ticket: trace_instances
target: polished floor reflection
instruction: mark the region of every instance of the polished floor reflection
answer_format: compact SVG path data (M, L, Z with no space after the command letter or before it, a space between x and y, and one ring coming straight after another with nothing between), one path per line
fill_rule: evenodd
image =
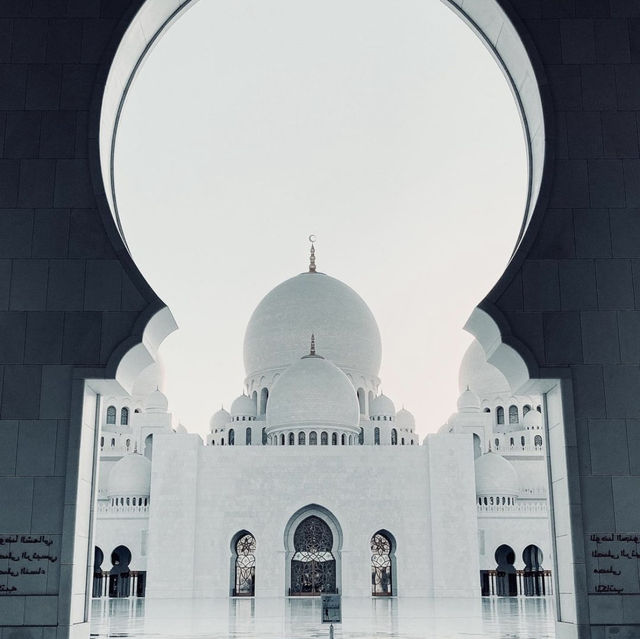
M315 598L286 598L260 599L233 599L163 600L128 599L93 600L91 637L131 637L135 639L188 638L225 639L281 639L328 638L328 626L320 624L320 600ZM553 598L508 598L473 600L408 598L396 599L373 599L343 598L343 623L335 627L335 639L427 639L482 638L501 639L554 639Z

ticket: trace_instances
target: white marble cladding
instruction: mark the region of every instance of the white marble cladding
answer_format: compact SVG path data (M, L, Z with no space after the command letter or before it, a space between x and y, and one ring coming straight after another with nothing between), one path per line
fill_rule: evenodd
M345 596L369 596L371 586L370 541L373 534L383 528L395 538L396 577L395 592L401 596L474 596L478 594L477 535L471 436L430 436L425 446L403 447L204 447L197 435L158 436L155 443L151 493L154 505L150 515L148 597L222 597L230 595L233 563L232 540L238 531L250 531L256 538L256 597L287 595L288 591L284 534L289 520L301 509L314 504L330 511L340 527L341 591ZM457 559L452 569L450 553L454 547ZM171 557L171 568L167 568L167 557Z

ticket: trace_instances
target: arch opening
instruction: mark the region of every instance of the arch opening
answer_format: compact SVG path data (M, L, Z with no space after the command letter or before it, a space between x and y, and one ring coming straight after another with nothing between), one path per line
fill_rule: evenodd
M371 576L372 596L387 597L397 595L395 583L397 583L396 575L395 548L396 546L394 537L387 530L380 530L373 535L370 542L371 554Z
M166 21L161 23L162 24L158 28L154 33L153 28L150 32L154 34L153 39L159 36L164 28L174 19L179 15L181 11L185 9L189 5L193 3L188 2L184 2L179 8L169 16L166 17ZM482 29L481 24L482 20L478 19L477 22L473 20L474 28L481 30ZM473 9L471 8L465 10L468 11L468 14L464 14L468 20L472 20L472 16L468 15L473 13ZM146 53L149 47L147 47L144 52L139 55L137 59L138 65ZM112 132L113 134L113 140L115 140L115 131L117 128L117 121L114 120L114 124ZM132 70L132 74L129 76L129 85L137 67ZM113 181L108 179L107 183L110 184L111 188L113 187ZM115 191L112 196L113 198L114 208L115 210ZM526 226L526 223L528 223L529 216L528 212L524 225ZM530 204L535 201L535 197L530 197ZM530 176L530 182L536 182L535 178ZM520 87L518 90L519 91L522 86L522 82L515 83ZM126 89L122 94L122 99L123 101L126 94ZM526 118L527 122L531 122L533 118ZM116 219L117 221L117 208L115 211ZM143 5L143 8L150 4L146 2L146 5ZM122 102L119 102L119 109L122 105ZM532 187L531 189L532 193L536 190ZM542 129L542 122L540 119L540 126ZM528 139L531 145L532 138ZM492 46L497 47L497 42ZM108 193L111 192L111 189L107 189ZM488 38L486 34L482 37ZM108 121L108 114L105 116ZM112 171L112 167L110 166L109 170ZM509 74L513 75L512 70ZM101 129L101 138L102 136L102 127ZM507 56L502 59L506 60ZM528 124L529 128L529 134L530 132L530 127ZM106 162L102 164L106 166ZM540 168L540 176L542 172ZM326 436L326 432L322 434ZM508 65L508 62L504 63ZM531 209L533 206L531 204ZM266 405L266 399L265 402Z
M342 531L338 522L331 512L319 505L309 505L298 510L290 519L285 528L284 537L286 564L286 593L290 596L318 596L322 594L337 593L341 592L341 565Z
M232 543L232 549L234 554L233 565L233 579L232 596L239 597L251 597L255 595L256 543L255 537L249 531L240 531L234 537Z

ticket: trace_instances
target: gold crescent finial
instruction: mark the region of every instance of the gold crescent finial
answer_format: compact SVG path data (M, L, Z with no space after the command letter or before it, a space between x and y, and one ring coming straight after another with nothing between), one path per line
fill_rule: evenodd
M312 233L308 238L311 244L310 253L309 272L314 273L316 272L315 253L315 247L314 245L316 240L316 236Z

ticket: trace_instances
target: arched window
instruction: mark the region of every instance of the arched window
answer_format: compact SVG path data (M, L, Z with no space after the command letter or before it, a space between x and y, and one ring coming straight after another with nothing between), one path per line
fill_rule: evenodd
M526 444L526 441L524 436L521 436L520 443L521 441L521 446L524 448Z
M144 455L147 459L152 460L153 450L153 433L146 436L144 443Z
M305 445L306 443L306 436L305 432L301 431L298 435L298 444L301 445Z
M234 429L230 429L228 433L228 445L230 445L230 446L235 444L235 434Z
M513 447L514 445L514 439L512 436L510 439L510 446Z
M504 420L504 409L501 405L496 408L496 420L497 424L501 425L505 423Z
M360 427L360 429L358 441L359 444L362 445L364 444L364 428L362 427Z
M131 442L130 439L127 439L125 443L126 447L127 452L128 451L130 447Z
M309 435L309 445L317 445L317 435L316 431L311 431Z
M104 438L105 437L101 436L100 441L100 447L103 448L104 446Z
M488 407L485 407L483 411L485 413L490 413L491 411L492 410Z
M346 443L346 435L343 433L341 436L341 445L343 445L343 447Z
M527 404L523 406L523 410L522 411L524 416L531 410L531 406Z
M332 442L331 440L332 445L337 445L338 442L337 433L333 432L335 433L332 433Z
M260 412L261 416L265 414L269 396L269 392L267 388L263 388L261 392Z
M540 414L541 412L541 405L537 405L536 409Z
M403 436L401 439L401 445L405 445L405 439Z
M500 442L498 438L497 437L494 441L496 450L499 449L500 445Z
M129 410L126 406L121 409L120 424L123 425L127 426L129 423Z
M223 446L225 445L225 441L223 436L220 441L220 445Z
M251 427L247 427L245 433L245 444L247 445L251 445L252 443L252 431Z
M363 388L358 388L357 392L357 396L359 405L360 413L364 415L366 413L365 404L365 392Z
M398 441L397 435L397 431L394 427L391 431L391 444L393 445L397 445Z
M116 443L116 442L115 438L112 438L111 441L111 447L114 448Z
M106 423L109 424L116 424L116 410L115 406L110 406L107 408L106 417Z
M293 432L290 432L288 438L288 444L291 446L295 445L295 436Z
M372 596L393 596L392 565L392 543L388 536L379 530L372 538L370 544L372 554L371 559L371 568Z
M321 434L321 445L328 445L328 433L325 431L324 430Z
M375 445L379 445L380 443L380 428L376 426L374 430L374 443Z
M537 447L541 447L543 442L542 437L543 436L537 435L534 438L534 445Z
M255 558L256 542L254 536L247 532L237 534L238 538L235 544L235 578L234 582L233 596L254 596L255 592Z
M509 424L518 424L519 422L518 407L512 404L509 408Z

